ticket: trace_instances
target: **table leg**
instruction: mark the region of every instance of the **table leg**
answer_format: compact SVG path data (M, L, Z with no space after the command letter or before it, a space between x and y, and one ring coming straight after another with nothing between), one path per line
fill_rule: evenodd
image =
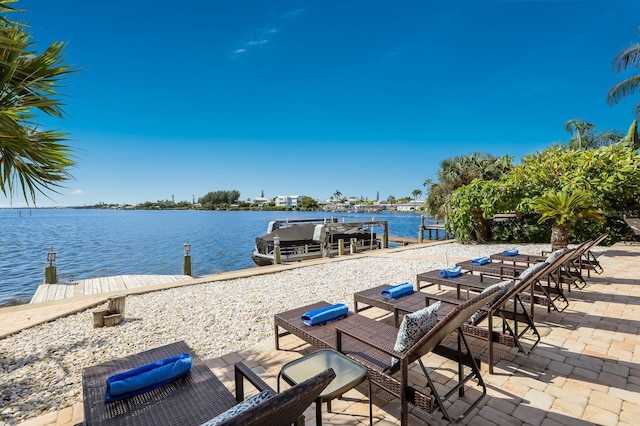
M322 426L322 419L321 414L322 410L321 405L322 407L322 401L323 400L319 399L317 400L316 401L316 426Z

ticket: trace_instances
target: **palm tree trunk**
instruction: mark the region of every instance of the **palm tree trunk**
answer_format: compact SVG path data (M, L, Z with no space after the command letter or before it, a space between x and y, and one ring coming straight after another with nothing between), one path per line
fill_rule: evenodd
M473 228L476 235L476 238L479 243L485 243L489 241L491 236L491 223L489 219L484 218L481 211L471 211L471 214L474 219Z
M568 247L568 237L570 225L566 223L561 225L559 224L555 224L552 226L551 239L551 247L553 251L564 248Z

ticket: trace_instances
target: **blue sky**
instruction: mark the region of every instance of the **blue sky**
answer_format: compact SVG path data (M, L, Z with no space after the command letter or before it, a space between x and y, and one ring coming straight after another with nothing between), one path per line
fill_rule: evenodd
M190 200L216 190L239 189L242 198L299 194L327 200L337 189L345 196L380 198L408 196L436 174L441 159L474 151L513 155L517 161L523 155L569 138L562 125L574 117L594 123L598 130L626 130L633 119L633 97L611 108L605 103L607 89L628 75L612 73L611 60L620 49L639 41L640 2L628 0L603 1L515 0L437 1L185 0L177 3L160 0L96 2L83 0L20 0L16 6L26 11L14 17L29 24L40 51L53 41L67 41L66 59L81 70L64 83L65 120L41 119L43 126L68 131L78 164L60 194L37 198L39 206L67 206L164 200ZM12 200L0 198L0 206L24 206L19 194Z

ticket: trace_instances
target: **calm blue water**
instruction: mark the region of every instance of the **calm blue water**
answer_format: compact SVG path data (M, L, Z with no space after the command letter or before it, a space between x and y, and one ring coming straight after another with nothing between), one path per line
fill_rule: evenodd
M251 259L255 237L265 234L269 220L292 218L336 217L340 220L353 221L385 220L389 222L390 235L416 238L421 215L413 214L386 214L356 213L342 214L294 212L204 211L145 211L53 209L0 209L0 305L28 302L38 286L43 282L47 251L53 247L57 252L58 281L125 274L182 274L183 244L188 241L192 244L193 273L197 276L255 267Z

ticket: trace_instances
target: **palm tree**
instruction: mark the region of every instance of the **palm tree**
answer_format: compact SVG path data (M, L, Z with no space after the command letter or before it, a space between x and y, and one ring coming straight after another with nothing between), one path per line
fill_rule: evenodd
M566 122L563 128L573 136L569 141L568 144L570 148L581 150L584 149L593 149L602 146L611 145L619 142L623 138L623 134L617 130L613 130L601 132L595 132L596 126L593 124L579 118L575 118Z
M427 189L427 196L425 204L426 211L437 219L446 219L448 215L450 197L454 190L462 186L470 184L476 178L493 181L498 179L511 168L512 157L508 156L498 157L489 154L479 153L473 153L441 160L437 182L427 179L423 184Z
M421 194L422 196L422 191L419 189L414 189L412 192L412 194L416 200Z
M590 219L600 222L604 222L604 217L603 212L596 208L593 199L589 193L582 191L574 191L570 195L566 189L559 192L547 193L532 200L532 209L541 215L538 223L542 223L548 220L553 220L551 239L551 247L554 251L561 248L566 248L568 244L568 237L571 226L577 219Z
M569 147L574 147L577 140L577 149L583 149L583 142L585 142L589 134L595 129L595 125L578 118L576 118L566 122L563 128L573 136L569 143Z
M612 62L612 67L614 72L620 72L624 71L631 66L636 68L640 68L640 43L630 45L617 53ZM607 96L607 103L611 106L616 104L627 96L634 93L640 86L640 74L636 74L616 84L609 89ZM635 116L640 118L640 101L634 107Z
M40 54L34 51L34 43L22 24L0 16L0 189L5 196L11 197L19 188L27 203L36 203L36 192L46 196L46 191L56 192L62 182L70 178L68 169L75 164L72 158L71 148L63 143L66 139L66 134L58 131L50 130L40 130L36 120L40 113L59 118L63 117L62 103L57 99L57 87L62 79L74 71L63 63L63 50L66 44L55 42ZM17 10L9 6L14 0L0 0L0 13L6 14Z
M337 189L333 195L337 201L339 201L341 196L342 196L342 193L338 190Z

